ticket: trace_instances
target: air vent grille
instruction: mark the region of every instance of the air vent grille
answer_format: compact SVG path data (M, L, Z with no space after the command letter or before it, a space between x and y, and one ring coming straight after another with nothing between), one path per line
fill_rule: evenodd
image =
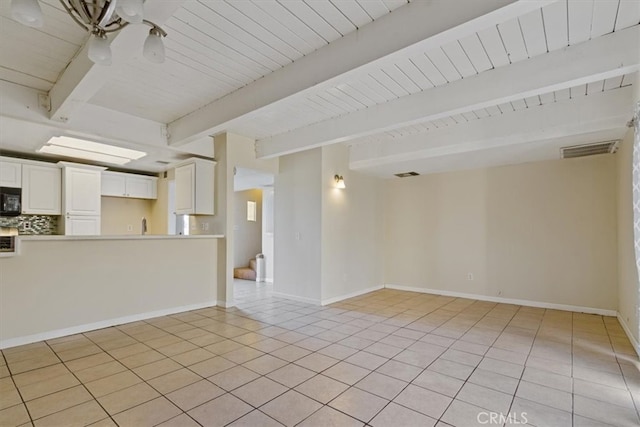
M412 171L410 172L398 173L394 175L400 178L404 178L414 176L418 176L419 174L419 173Z
M565 147L561 148L561 158L565 159L602 154L615 153L618 146L619 140L612 140L614 141L609 141Z
M158 160L154 161L159 164L167 165L171 163L167 161Z

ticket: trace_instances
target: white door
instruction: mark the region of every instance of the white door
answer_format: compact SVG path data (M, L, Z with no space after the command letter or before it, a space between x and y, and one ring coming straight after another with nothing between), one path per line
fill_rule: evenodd
M61 215L61 169L57 167L30 165L24 164L22 170L23 175L22 178L23 183L22 198L22 211L26 214L57 215Z
M149 199L157 197L154 193L154 179L146 177L127 176L126 183L126 193L127 197Z
M101 235L101 224L99 216L67 216L65 219L65 235Z
M22 164L16 162L0 161L0 187L6 187L21 188L22 184L21 174L21 170Z
M126 193L126 179L124 174L117 173L111 172L103 172L101 178L101 195L104 196L125 197Z
M64 191L65 189L65 214L71 216L80 215L99 216L101 213L101 172L87 169L65 168Z
M191 214L195 212L195 170L196 164L188 164L175 169L176 202L175 209L176 214Z

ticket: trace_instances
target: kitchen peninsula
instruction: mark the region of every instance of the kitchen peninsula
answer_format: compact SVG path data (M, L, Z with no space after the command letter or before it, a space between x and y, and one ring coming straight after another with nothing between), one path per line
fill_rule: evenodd
M20 251L15 257L0 258L0 349L162 315L215 305L217 292L217 258L222 235L179 236L158 235L136 236L25 236L18 236Z

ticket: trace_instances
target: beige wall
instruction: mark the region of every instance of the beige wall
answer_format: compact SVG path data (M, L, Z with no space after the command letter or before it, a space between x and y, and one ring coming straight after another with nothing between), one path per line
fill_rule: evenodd
M446 173L386 181L384 198L385 214L385 283L412 287L611 310L617 310L616 156L604 155L578 159L550 161L451 173ZM468 280L468 273L473 274L473 280Z
M113 197L102 197L101 202L101 235L141 235L141 221L143 217L147 219L147 224L149 235L155 221L152 217L152 206L155 201L146 199L140 199ZM132 228L129 232L128 228L129 224Z
M152 201L150 217L148 225L149 234L163 235L168 233L168 185L169 181L174 179L174 170L167 171L167 177L164 177L164 174L160 174L157 183L157 199Z
M216 259L219 239L213 238L160 238L149 237L120 240L88 239L70 239L21 242L20 256L0 259L0 348L113 325L114 318L119 323L153 316L155 312L177 312L213 304L216 299Z
M618 274L619 280L618 295L618 310L622 319L637 342L639 341L639 323L638 312L640 285L636 265L634 247L633 212L632 173L633 129L629 129L616 154L618 165L617 183L618 199L618 216L617 220L618 226Z
M255 258L256 255L262 252L262 190L258 189L253 189L249 190L234 192L234 268L248 266L249 260ZM256 202L257 214L256 221L247 221L247 202L252 201Z

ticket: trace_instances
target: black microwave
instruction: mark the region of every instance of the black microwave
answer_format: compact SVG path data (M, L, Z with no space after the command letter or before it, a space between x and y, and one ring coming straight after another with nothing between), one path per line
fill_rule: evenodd
M21 213L21 188L0 187L0 216L19 216Z

